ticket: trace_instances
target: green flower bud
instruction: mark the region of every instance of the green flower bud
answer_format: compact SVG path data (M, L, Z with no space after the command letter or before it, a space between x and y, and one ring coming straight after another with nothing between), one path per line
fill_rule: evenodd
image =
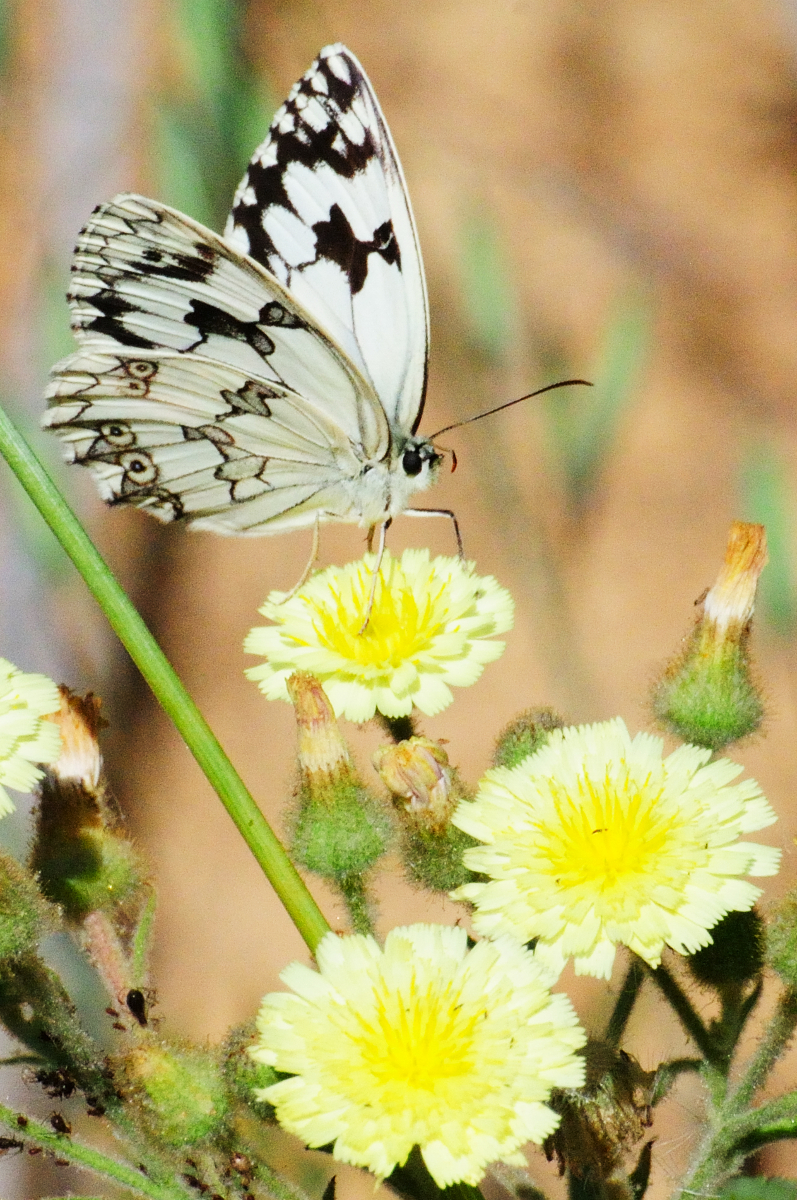
M793 889L782 900L774 910L766 931L766 954L767 962L789 988L797 991L797 889Z
M524 759L544 745L552 731L564 727L564 721L550 708L533 708L524 711L509 724L498 737L493 756L493 766L512 768Z
M695 981L704 986L711 987L721 992L729 987L737 988L757 978L763 970L765 950L765 932L763 922L756 909L746 911L735 911L729 913L711 929L712 943L686 958L686 964Z
M471 836L451 825L450 818L459 801L472 798L472 793L465 788L455 768L450 766L447 753L440 744L424 737L412 737L397 744L380 747L373 756L373 763L382 780L393 794L400 814L402 837L402 857L408 874L413 882L434 891L448 892L475 878L462 862L463 851L477 844Z
M287 685L296 713L299 744L299 774L298 807L293 824L292 852L297 862L324 877L340 882L365 872L386 852L392 831L390 816L359 780L326 695L316 678L304 673L296 673L288 679Z
M121 1073L144 1127L161 1142L176 1148L196 1145L220 1131L229 1113L222 1072L213 1056L194 1048L173 1047L147 1039L121 1061Z
M143 873L133 846L116 828L117 819L106 799L97 735L100 724L99 701L91 695L81 698L61 688L61 711L58 718L62 743L62 754L39 788L40 800L30 866L38 875L46 898L61 906L68 920L79 923L91 912L116 910L143 887Z
M11 856L0 853L0 962L17 959L29 952L34 950L43 936L57 927L58 921L57 912L42 896L33 877Z
M731 527L724 564L715 584L701 601L697 621L684 650L667 668L654 690L652 701L655 716L667 729L687 742L717 750L755 731L761 723L764 713L762 700L751 673L748 644L758 578L767 560L764 526L735 522Z

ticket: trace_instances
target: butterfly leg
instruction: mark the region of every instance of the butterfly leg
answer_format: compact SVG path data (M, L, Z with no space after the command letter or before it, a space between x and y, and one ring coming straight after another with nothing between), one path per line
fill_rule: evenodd
M404 510L404 515L424 517L446 517L452 521L458 549L458 556L461 560L465 559L462 538L457 519L453 511L449 510L437 510L408 508Z
M320 531L320 520L317 514L313 528L313 537L311 555L299 580L294 586L283 598L279 603L281 604L286 602L296 594L306 582L310 575L313 568L319 557Z
M376 589L384 553L387 529L393 521L388 520L379 526L379 538L368 601L363 623L358 631L358 635L362 635L368 626L374 602ZM374 525L369 531L369 552L373 539Z

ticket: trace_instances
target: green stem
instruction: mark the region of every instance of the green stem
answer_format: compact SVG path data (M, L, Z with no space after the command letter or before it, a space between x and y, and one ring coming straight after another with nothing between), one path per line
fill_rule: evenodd
M155 1200L185 1200L190 1193L181 1187L161 1184L149 1179L134 1168L102 1153L65 1135L56 1133L30 1117L24 1117L24 1126L18 1123L18 1113L0 1103L0 1124L5 1126L15 1138L51 1152L60 1159L66 1160L72 1165L89 1169L139 1194Z
M371 908L367 886L362 874L353 872L338 880L338 887L347 908L353 932L361 934L375 934L371 916Z
M731 1102L735 1111L747 1108L756 1092L765 1082L772 1068L778 1060L792 1037L797 1023L797 992L787 988L780 996L777 1009L769 1025L738 1086L732 1095Z
M330 928L280 843L198 709L138 613L25 439L0 407L0 450L86 583L155 696L180 733L278 895L311 952Z

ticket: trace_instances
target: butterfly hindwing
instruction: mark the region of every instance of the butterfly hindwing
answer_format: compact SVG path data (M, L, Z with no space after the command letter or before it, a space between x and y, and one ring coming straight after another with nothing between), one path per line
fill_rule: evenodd
M423 404L428 356L428 307L418 240L401 168L387 127L372 88L357 59L341 45L325 48L276 114L267 139L256 152L236 194L224 237L271 271L334 338L371 381L393 427L407 434L417 428Z
M190 354L140 351L137 357L109 354L105 340L85 344L78 353L59 364L47 394L51 404L44 423L64 438L70 460L91 468L103 498L112 503L132 503L165 520L185 518L202 527L225 533L257 533L310 524L318 507L344 517L350 500L340 480L356 476L359 466L341 429L322 412L275 382L249 377L239 369Z

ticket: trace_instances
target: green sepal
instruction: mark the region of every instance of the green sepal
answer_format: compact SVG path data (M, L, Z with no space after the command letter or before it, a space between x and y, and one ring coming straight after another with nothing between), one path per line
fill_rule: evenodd
M215 1057L211 1054L194 1047L172 1045L165 1042L146 1039L117 1063L118 1076L144 1129L156 1140L173 1148L196 1145L218 1134L225 1126L229 1109L223 1073Z
M330 783L322 796L303 787L293 828L292 851L295 861L323 877L337 881L367 871L386 851L392 838L393 824L389 813L368 791L347 775Z
M111 911L124 904L145 884L144 874L133 845L109 825L108 816L99 797L87 791L79 782L47 776L40 785L40 803L36 816L36 830L29 866L38 875L42 892L51 901L61 906L67 919L79 923L92 911Z
M684 654L669 666L653 691L652 706L657 720L669 731L686 742L718 751L758 730L764 716L763 702L753 679L746 647L747 635L743 636L740 643L730 643L719 650L706 644L706 634L699 627L693 632Z
M245 1105L262 1120L273 1123L275 1119L273 1106L256 1098L255 1090L264 1089L277 1082L281 1076L269 1065L256 1061L249 1052L257 1040L256 1022L250 1021L244 1025L233 1029L225 1040L222 1050L222 1071L230 1095Z

